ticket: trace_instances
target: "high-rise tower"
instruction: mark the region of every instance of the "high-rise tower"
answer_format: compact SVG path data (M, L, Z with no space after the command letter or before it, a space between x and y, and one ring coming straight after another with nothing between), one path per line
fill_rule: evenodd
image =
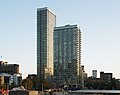
M80 82L80 76L81 72L80 68L82 67L80 67L81 61L81 32L77 25L65 25L67 26L55 27L54 32L54 78L57 84L58 83L62 85L73 84L79 84Z
M47 7L43 8L38 8L37 11L37 73L38 77L42 80L47 79L45 80L49 80L51 79L51 75L53 75L53 36L54 28L56 24L56 17L54 13L50 11Z

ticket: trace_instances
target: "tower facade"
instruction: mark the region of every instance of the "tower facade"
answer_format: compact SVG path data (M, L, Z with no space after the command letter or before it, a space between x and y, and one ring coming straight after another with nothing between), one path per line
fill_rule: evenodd
M77 25L65 25L67 26L55 27L54 32L54 76L55 82L60 84L61 85L75 84L79 84L80 80L80 73L81 69L80 71L81 57L81 32Z
M97 78L97 70L92 70L92 78Z
M50 11L47 7L43 8L38 8L37 11L37 73L38 77L42 80L47 79L45 80L50 80L52 75L53 75L53 34L54 28L56 24L56 17L54 13Z

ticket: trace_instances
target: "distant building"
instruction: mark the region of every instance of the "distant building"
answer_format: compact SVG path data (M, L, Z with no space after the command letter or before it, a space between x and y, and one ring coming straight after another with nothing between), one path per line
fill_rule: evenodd
M11 84L13 82L12 77L12 75L5 73L0 73L0 77L1 77L3 82L1 83L4 84L6 83Z
M19 65L17 64L7 64L7 62L1 61L0 62L0 73L7 73L12 75L15 74L19 74Z
M8 84L11 85L12 83L15 83L16 85L20 85L21 82L22 80L22 75L21 74L14 74L14 75L8 74L8 73L0 73L0 78L1 79L0 82L0 83L5 85L5 84ZM1 78L2 78L2 79ZM1 82L2 82L2 83Z
M98 78L88 77L85 81L85 87L88 89L100 89L101 82L100 78Z
M86 74L84 65L81 65L81 79L80 77L81 83L81 87L84 88L85 82L85 81L87 78L87 72Z
M97 78L97 70L92 70L92 78Z
M76 25L64 25L66 26L55 27L54 32L54 76L55 82L62 85L71 84L79 84L80 82L81 72L80 68L81 62L81 33L80 28Z
M16 85L20 85L22 81L22 74L20 73L21 74L16 74L12 75L13 81Z
M4 61L0 61L0 65L5 65L9 62Z
M119 88L119 82L118 85L116 83L116 80L112 78L112 73L108 73L100 72L100 78L95 78L91 77L87 78L87 80L85 82L85 87L88 89L96 89L103 90L101 89L108 90L115 89L116 88L116 84L118 88Z
M105 82L112 82L112 76L113 78L112 73L108 73L100 72L100 79Z
M5 85L9 84L10 85L13 83L15 83L15 85L20 85L20 84L22 80L22 75L23 74L19 73L19 65L17 64L6 64L9 62L0 61L0 76L2 79L0 81L3 83L1 84L0 85L4 84Z
M85 69L84 64L83 66L82 64L81 69L84 73Z
M0 85L3 85L4 83L4 77L2 76L0 76Z
M46 80L50 81L52 76L53 76L53 36L54 28L56 25L56 18L55 14L46 7L44 8L38 8L37 11L37 74L40 80Z
M85 81L86 78L87 80L87 72L86 74L84 65L81 65L81 69L82 75Z

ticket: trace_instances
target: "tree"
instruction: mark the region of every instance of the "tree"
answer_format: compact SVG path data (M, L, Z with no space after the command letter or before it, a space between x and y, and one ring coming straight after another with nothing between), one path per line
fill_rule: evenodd
M30 79L26 78L28 79L24 79L22 82L22 87L23 85L25 89L30 90L31 90L33 86L33 83Z
M17 87L17 85L15 83L16 82L11 83L9 90L10 89L11 89L15 87Z
M38 84L39 86L40 79L36 76L37 77L32 77L34 78L30 79L33 83L33 89L36 90L38 89Z

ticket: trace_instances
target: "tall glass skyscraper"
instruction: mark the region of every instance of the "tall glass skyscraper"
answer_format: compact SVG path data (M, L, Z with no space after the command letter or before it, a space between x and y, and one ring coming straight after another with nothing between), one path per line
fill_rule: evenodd
M78 26L76 25L65 25L67 26L55 27L54 32L54 76L55 82L61 85L75 84L79 84L80 83L81 69L80 71L81 57L81 32Z
M54 13L50 11L47 7L43 8L38 8L37 11L37 73L38 77L42 80L47 79L45 80L50 80L52 75L53 75L53 36L54 28L56 24L56 17Z

